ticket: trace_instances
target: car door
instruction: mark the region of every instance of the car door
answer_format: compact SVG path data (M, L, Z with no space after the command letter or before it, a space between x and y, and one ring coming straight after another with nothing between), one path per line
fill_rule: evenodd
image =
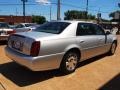
M99 41L97 45L97 48L96 48L98 52L98 54L102 54L106 52L107 50L108 52L108 48L106 44L107 40L107 36L105 35L105 31L98 25L96 24L94 24L92 25L96 35L96 38L98 38L98 42Z
M77 31L76 34L77 38L77 42L80 47L81 51L81 60L84 60L95 56L98 55L97 47L99 42L97 37L96 36L94 29L92 25L93 24L87 23L78 23Z

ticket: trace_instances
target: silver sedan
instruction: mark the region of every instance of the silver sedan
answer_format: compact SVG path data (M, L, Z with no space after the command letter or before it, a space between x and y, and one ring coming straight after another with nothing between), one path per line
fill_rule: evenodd
M99 25L93 23L82 21L55 21L51 22L48 22L42 25L35 30L31 32L27 32L14 34L10 36L8 41L8 45L6 48L6 55L14 61L34 71L41 71L46 70L57 69L59 68L62 72L67 73L69 73L74 72L77 66L78 62L80 62L93 57L103 54L107 53L111 55L113 55L115 52L117 45L117 40L116 36L104 31Z

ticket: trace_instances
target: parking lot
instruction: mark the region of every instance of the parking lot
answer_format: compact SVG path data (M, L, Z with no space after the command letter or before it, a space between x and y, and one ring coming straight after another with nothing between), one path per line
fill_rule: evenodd
M5 45L3 44L4 45L0 45L0 90L97 90L95 89L104 90L120 90L120 45L118 44L117 50L115 55L111 56L101 55L101 56L90 59L79 64L79 66L75 72L71 74L67 75L65 75L61 74L58 70L47 71L41 72L33 72L25 68L24 68L17 64L13 62L8 58L5 55L4 51ZM120 36L118 36L118 39L120 43Z

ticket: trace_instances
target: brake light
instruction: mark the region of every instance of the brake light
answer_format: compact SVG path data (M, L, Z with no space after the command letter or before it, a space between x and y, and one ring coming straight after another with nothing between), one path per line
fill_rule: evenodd
M14 30L10 31L7 31L7 34L12 34L17 32Z
M38 56L40 49L40 41L36 41L32 43L30 55L33 56Z

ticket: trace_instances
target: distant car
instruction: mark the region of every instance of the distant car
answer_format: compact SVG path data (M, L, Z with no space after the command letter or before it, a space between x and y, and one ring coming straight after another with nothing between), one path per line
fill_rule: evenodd
M15 31L14 30L10 28L8 24L3 22L0 22L0 41L7 40L9 35L15 33Z
M6 51L6 55L14 61L34 71L38 71L54 69L58 69L58 68L65 73L70 73L74 71L76 69L78 62L103 54L108 53L112 56L115 52L117 45L117 39L115 35L110 34L110 32L105 32L103 28L102 28L98 25L93 23L80 21L55 21L53 22L49 22L42 25L35 30L31 32L18 33L14 34L9 37L8 45L5 50Z
M16 32L27 32L35 29L36 28L36 24L34 23L21 23L17 25L16 25L14 29L15 29Z

